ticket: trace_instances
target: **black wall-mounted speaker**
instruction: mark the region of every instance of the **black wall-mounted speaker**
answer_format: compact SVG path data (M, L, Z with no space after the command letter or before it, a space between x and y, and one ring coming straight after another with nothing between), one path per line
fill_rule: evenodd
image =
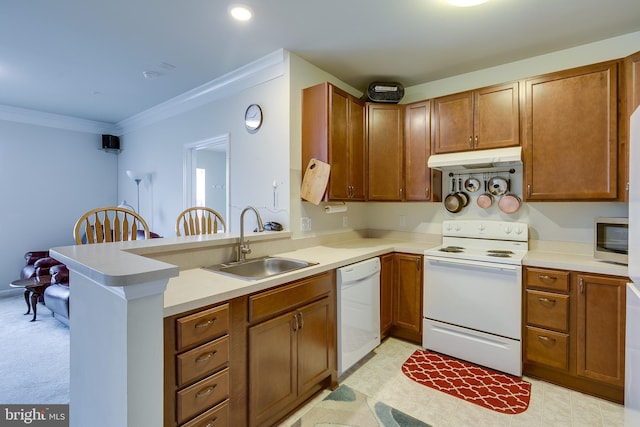
M119 150L120 148L120 140L118 136L103 134L102 137L102 148L105 149L110 149Z

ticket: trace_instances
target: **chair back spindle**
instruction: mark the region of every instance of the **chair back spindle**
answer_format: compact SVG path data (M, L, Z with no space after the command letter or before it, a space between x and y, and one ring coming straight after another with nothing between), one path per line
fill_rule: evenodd
M191 207L180 213L176 222L176 232L177 236L182 236L212 234L225 231L226 227L225 223L221 215L216 211L207 207Z

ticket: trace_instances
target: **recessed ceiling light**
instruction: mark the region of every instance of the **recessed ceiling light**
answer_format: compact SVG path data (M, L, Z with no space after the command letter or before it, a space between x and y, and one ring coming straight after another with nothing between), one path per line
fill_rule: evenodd
M153 79L159 77L161 74L155 71L143 71L143 73L142 73L145 79Z
M245 5L236 4L234 5L230 5L228 10L230 15L235 19L241 21L249 21L252 17L252 11L249 7Z
M444 0L448 3L454 6L461 7L469 7L474 6L485 3L489 0Z

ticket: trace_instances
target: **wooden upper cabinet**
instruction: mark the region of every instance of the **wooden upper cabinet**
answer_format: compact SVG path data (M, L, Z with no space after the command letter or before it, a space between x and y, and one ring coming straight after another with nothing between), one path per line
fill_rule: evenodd
M482 149L488 149L520 145L519 82L513 82L450 95L433 99L432 113L433 151L437 154Z
M536 77L525 80L525 99L524 106L525 124L523 149L524 155L524 190L526 200L612 200L618 197L617 186L617 62L612 61Z
M405 182L404 201L441 201L441 172L429 169L426 164L431 153L431 137L430 110L431 102L428 100L405 105L405 131L404 146L405 152L404 156Z
M620 187L619 200L628 202L629 198L629 122L631 114L640 106L640 51L624 59L624 80L622 85L626 90L624 93L625 98L626 110L621 111L619 143L619 183Z
M367 103L367 121L368 167L368 200L375 201L401 201L403 197L404 174L403 167L403 129L404 125L403 116L403 106L395 104L383 104Z
M365 200L365 102L328 83L323 83L303 90L302 100L302 170L305 170L310 159L314 158L329 163L331 167L328 190L322 200Z

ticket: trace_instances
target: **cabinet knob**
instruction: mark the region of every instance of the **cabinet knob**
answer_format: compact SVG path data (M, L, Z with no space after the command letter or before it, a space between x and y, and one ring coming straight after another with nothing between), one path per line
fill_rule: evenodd
M478 137L476 134L474 141L474 147L477 148L478 146Z
M581 276L581 278L579 278L579 288L580 294L584 294L584 280Z
M531 197L531 185L529 184L527 184L527 196L528 198Z
M427 188L425 190L425 195L428 200L430 197L430 190L431 189Z
M469 136L468 145L471 148L473 148L473 143L472 136Z
M557 279L557 277L555 277L547 275L538 275L538 279L544 281L556 281Z

